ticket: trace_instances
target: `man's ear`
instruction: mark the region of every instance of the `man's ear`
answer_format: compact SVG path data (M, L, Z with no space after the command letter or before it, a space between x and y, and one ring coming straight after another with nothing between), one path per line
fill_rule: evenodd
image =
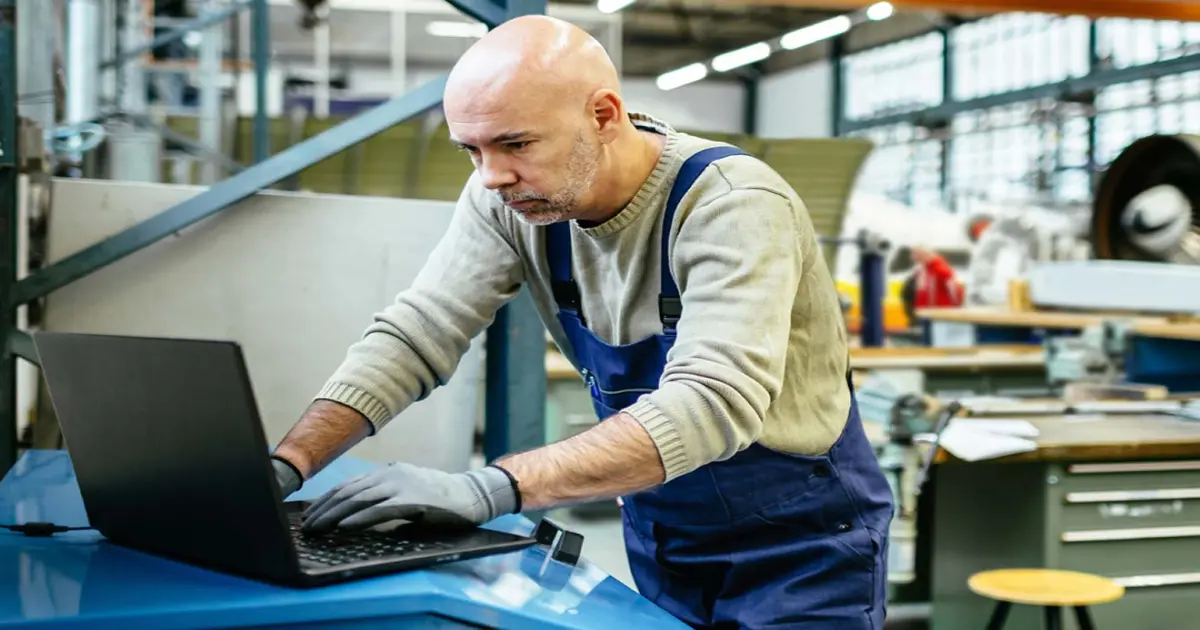
M619 95L612 90L604 89L596 92L589 103L589 114L596 126L597 132L602 143L612 142L617 137L626 116L624 105Z

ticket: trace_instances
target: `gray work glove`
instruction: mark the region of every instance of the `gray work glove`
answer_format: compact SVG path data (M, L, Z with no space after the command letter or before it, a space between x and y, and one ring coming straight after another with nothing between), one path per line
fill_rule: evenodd
M515 481L505 470L492 466L464 473L449 473L402 463L394 463L383 468L342 483L312 503L304 514L303 529L310 532L328 531L338 527L350 529L365 528L396 520L401 520L435 526L462 528L483 524L499 516L519 511L520 503Z
M271 459L277 482L281 490L281 495L285 499L301 487L303 480L298 471L289 463L274 455Z

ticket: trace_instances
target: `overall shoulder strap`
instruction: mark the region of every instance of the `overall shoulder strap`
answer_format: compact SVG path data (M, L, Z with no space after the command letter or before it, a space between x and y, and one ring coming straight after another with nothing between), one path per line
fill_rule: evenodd
M689 157L681 167L670 191L663 216L663 222L661 242L661 285L659 299L659 314L665 330L673 329L682 315L682 308L678 288L670 271L669 244L674 215L682 198L707 167L716 160L735 155L747 155L744 151L732 146L719 146L702 150Z
M546 227L545 242L546 258L550 271L552 292L559 310L566 310L582 316L580 310L581 302L579 289L573 277L572 264L571 232L569 221L559 221Z

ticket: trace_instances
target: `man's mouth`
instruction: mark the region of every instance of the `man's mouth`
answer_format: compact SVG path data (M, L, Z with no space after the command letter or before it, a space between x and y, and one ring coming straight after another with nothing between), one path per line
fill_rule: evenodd
M542 203L542 200L532 199L527 199L525 200L509 201L505 203L510 207L517 210L523 210L532 208L541 203Z

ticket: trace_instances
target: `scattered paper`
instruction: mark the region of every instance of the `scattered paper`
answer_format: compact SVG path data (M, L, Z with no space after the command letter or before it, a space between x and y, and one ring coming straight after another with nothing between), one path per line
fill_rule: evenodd
M1039 434L1038 428L1026 420L1015 418L996 418L990 417L985 419L965 418L954 418L951 423L960 427L980 432L1028 438L1036 438Z
M1039 433L1037 428L1027 421L1016 419L984 419L954 418L941 433L939 444L956 457L965 461L977 461L1036 451L1038 447L1035 440Z

